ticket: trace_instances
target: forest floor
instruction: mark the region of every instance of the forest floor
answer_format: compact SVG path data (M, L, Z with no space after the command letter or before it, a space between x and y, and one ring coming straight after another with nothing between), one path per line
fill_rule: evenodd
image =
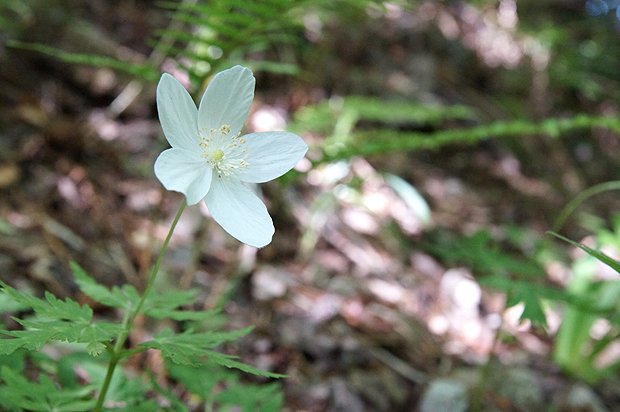
M604 181L607 172L574 171L566 150L556 140L535 136L522 138L516 154L514 142L490 140L475 144L457 144L435 151L391 153L319 165L311 170L303 163L287 186L272 182L262 186L276 229L273 243L259 250L238 243L209 218L204 205L186 208L172 240L157 287L198 288L205 310L223 305L231 328L256 327L234 350L246 363L291 377L282 381L288 411L434 411L432 402L454 401L444 409L458 411L465 393L476 394L482 374L488 374L482 392L483 411L620 411L620 384L611 378L592 387L565 375L552 361L553 337L562 316L559 310L548 318L549 331L519 321L519 307L505 311L506 295L480 286L476 269L460 263L436 250L449 243L458 251L457 240L485 232L511 249L510 235L518 232L520 246L539 242L569 199L592 182ZM166 146L156 113L154 85L144 85L138 97L120 114L110 108L131 79L112 70L65 64L45 55L0 46L0 241L0 279L14 286L92 304L76 287L68 263L74 259L98 281L111 286L126 283L141 287L183 196L163 189L152 172L154 159ZM408 30L403 22L408 16L372 19L363 31L336 24L326 29L328 59L303 81L257 72L257 93L247 126L250 131L288 122L303 108L335 95L396 96L448 104L467 104L478 108L492 121L507 116L483 90L496 80L497 71L475 61L475 51L466 59L450 53L439 29ZM146 2L101 2L75 2L79 7L55 21L59 9L42 9L15 34L21 39L92 53L120 52L143 59L150 51L144 39L167 22L164 12ZM389 176L397 175L418 189L430 206L432 223L424 223L398 194ZM126 368L158 370L160 362L153 354L129 362ZM605 217L618 207L618 200L604 195L591 207ZM139 325L130 341L140 343L151 325ZM311 146L325 136L299 132ZM575 240L586 233L576 226L567 232Z

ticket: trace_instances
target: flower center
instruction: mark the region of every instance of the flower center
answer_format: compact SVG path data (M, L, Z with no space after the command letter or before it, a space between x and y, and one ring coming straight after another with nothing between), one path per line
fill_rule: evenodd
M217 174L220 179L223 175L227 178L239 172L243 172L249 164L246 160L249 156L249 148L243 144L247 141L239 135L230 135L230 125L224 125L218 129L210 129L204 128L200 129L198 137L200 141L199 145L204 150L201 155Z
M223 150L219 149L215 149L211 154L211 157L214 162L219 162L223 159L224 155L224 154Z

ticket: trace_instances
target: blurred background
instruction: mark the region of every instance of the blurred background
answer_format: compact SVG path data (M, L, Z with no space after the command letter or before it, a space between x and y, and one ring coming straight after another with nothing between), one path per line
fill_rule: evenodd
M222 308L226 327L257 326L234 351L246 363L291 377L281 381L283 411L620 411L618 273L580 250L545 233L552 230L615 258L620 257L619 176L620 24L617 0L370 1L366 0L228 0L167 2L98 0L3 0L0 4L0 280L39 295L45 291L91 304L75 285L68 262L74 260L101 283L111 286L128 283L140 288L183 197L164 190L153 174L154 159L168 146L157 119L154 88L162 72L170 72L198 98L212 75L237 63L251 67L258 81L246 131L288 130L297 133L311 146L307 156L291 173L260 188L277 230L271 245L259 250L239 244L210 219L203 204L185 210L165 257L157 288L198 288L204 309ZM125 368L137 374L145 370L162 371L156 355L131 360ZM159 325L141 324L131 341L139 342ZM99 316L117 319L116 313L94 307ZM3 327L16 327L6 314Z

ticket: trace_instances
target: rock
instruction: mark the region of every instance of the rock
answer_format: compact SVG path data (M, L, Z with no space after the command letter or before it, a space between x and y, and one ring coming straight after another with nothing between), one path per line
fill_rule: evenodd
M469 405L468 395L466 386L458 380L442 378L432 381L423 396L420 405L420 412L464 412L468 409Z
M564 406L561 411L580 412L608 412L608 409L605 407L600 399L592 389L582 384L574 384L566 397Z
M289 286L293 283L292 276L289 272L281 268L269 266L265 266L254 273L252 277L252 294L255 299L263 301L267 301L272 299L279 298L285 295Z
M541 382L535 377L531 371L525 368L518 367L500 371L494 377L493 374L489 377L490 381L495 381L497 388L497 394L508 399L515 409L522 412L527 412L539 410L544 410L544 393L541 387Z
M333 378L330 383L331 393L328 411L333 412L364 412L365 410L364 405L360 397L350 389L345 380L340 378Z

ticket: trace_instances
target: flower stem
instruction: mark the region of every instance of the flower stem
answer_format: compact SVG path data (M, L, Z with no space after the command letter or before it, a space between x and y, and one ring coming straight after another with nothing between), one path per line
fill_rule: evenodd
M163 244L157 259L149 277L147 285L141 299L135 309L126 312L122 323L123 327L117 338L114 346L110 353L110 360L106 376L99 395L94 411L101 412L104 401L115 369L119 361L126 356L134 352L127 352L123 351L123 347L135 320L143 306L152 288L162 260L165 251L182 213L187 204L186 200L184 200L171 226L167 236Z

